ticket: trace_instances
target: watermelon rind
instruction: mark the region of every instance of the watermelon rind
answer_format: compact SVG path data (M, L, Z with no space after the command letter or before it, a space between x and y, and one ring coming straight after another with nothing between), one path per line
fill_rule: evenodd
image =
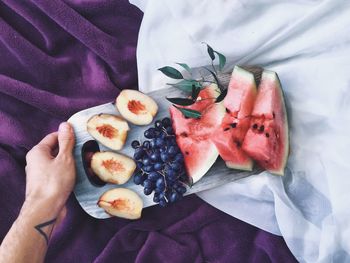
M209 148L206 150L210 153L208 156L205 160L202 160L203 165L201 165L199 170L196 171L196 173L192 174L191 177L193 181L193 183L195 183L201 179L209 170L214 164L217 159L219 155L219 154L214 144L211 143Z
M252 171L254 163L252 160L249 160L246 164L238 165L240 164L229 162L230 161L225 162L226 166L231 169L234 169L248 171Z
M250 72L237 65L234 68L234 69L231 76L235 74L239 75L241 77L246 79L248 83L249 82L254 82L255 84L255 79L253 74Z
M273 170L269 170L269 172L274 174L283 176L284 175L284 171L287 163L289 152L289 133L288 118L285 103L283 90L281 86L280 80L276 72L267 70L264 70L262 75L262 79L269 79L274 82L281 98L283 113L285 117L284 129L285 133L284 135L285 141L283 142L285 145L282 162L280 168L280 169Z

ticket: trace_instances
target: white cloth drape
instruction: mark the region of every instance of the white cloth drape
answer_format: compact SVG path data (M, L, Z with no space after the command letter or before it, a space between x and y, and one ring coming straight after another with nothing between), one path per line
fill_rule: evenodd
M307 0L286 1L270 0L255 0L235 1L176 0L150 1L130 0L145 12L140 31L137 50L137 59L139 75L139 88L145 92L162 88L168 79L156 69L177 62L184 62L193 67L209 64L209 60L203 42L209 43L213 48L226 55L228 62L226 70L232 70L233 64L260 65L278 73L284 90L289 114L291 147L291 152L285 177L279 177L264 173L198 194L207 202L231 215L270 232L283 236L292 252L300 262L350 262L350 59L350 0L331 0L327 1Z

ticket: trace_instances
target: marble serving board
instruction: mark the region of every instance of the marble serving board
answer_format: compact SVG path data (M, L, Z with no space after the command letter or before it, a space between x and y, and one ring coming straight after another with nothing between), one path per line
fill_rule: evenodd
M97 218L102 219L111 217L103 209L96 205L100 196L106 191L112 188L121 187L129 188L139 194L143 199L144 207L156 205L153 201L153 194L147 196L143 194L143 187L139 185L134 185L132 177L125 185L119 185L107 184L101 187L95 186L89 181L85 173L81 152L83 144L88 141L93 139L87 131L86 126L88 119L94 115L101 113L107 113L119 115L114 103L108 103L81 111L73 115L68 121L73 126L76 138L76 143L74 151L74 155L76 162L77 179L74 191L76 197L82 208L91 216ZM189 188L185 195L196 193L216 187L260 172L256 169L250 172L228 169L219 157L216 162L202 179ZM159 109L154 121L170 115L168 109L170 104L164 97L176 97L181 95L181 91L173 87L169 87L152 92L148 94L157 102ZM124 148L118 152L126 155L132 157L134 151L131 147L131 142L136 139L141 141L145 140L143 133L148 127L154 125L154 123L147 126L137 126L129 123L130 129ZM222 84L228 86L229 75L220 77ZM99 143L100 151L111 151L111 150Z

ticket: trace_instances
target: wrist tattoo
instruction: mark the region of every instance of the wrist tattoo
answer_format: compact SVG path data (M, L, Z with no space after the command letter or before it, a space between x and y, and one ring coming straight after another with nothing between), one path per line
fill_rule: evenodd
M56 221L56 218L55 218L51 220L40 224L35 226L34 228L45 238L46 244L48 244L49 240L49 238L47 234L43 231L43 228L52 224Z

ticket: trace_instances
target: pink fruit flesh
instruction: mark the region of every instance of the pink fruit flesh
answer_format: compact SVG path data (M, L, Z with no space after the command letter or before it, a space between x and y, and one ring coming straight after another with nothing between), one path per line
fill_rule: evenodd
M196 177L197 172L199 168L203 167L205 165L208 158L208 153L206 149L210 148L211 144L210 140L194 139L190 137L184 137L180 136L176 139L178 144L184 157L184 161L186 170L188 174L192 177ZM195 180L196 178L192 178Z
M120 172L125 171L125 169L122 163L119 162L113 159L108 159L110 160L104 160L102 163L103 166L108 170L112 172Z
M253 108L256 96L256 89L254 80L248 80L242 77L238 73L232 75L228 88L228 92L224 100L224 106L229 110L231 115L240 119L251 115L251 112Z
M237 167L238 168L247 167L248 170L252 165L250 158L247 155L242 149L243 140L246 132L249 128L250 122L249 118L239 119L233 117L228 114L226 114L222 124L215 132L212 140L215 144L217 148L222 159L226 162L229 167L233 168Z
M128 211L126 210L131 210L130 204L131 205L129 200L127 199L116 199L111 202L111 203L113 207L119 210Z
M104 124L104 125L96 127L96 129L101 135L110 139L117 136L118 134L118 130L113 127L112 126L108 124Z
M252 114L253 116L251 122L250 128L244 140L243 147L244 151L255 160L256 160L259 165L270 172L282 175L284 170L288 154L289 145L288 138L288 128L286 112L282 93L277 75L270 73L266 74L263 74L256 101Z
M146 112L146 108L140 101L136 100L130 100L128 103L128 107L129 111L130 111L135 114L142 114Z
M211 90L207 89L203 89L199 94L199 101L192 105L183 108L196 110L202 113L200 120L191 118L185 118L181 112L177 109L173 107L170 108L170 112L174 125L173 124L175 134L180 134L185 133L189 136L193 135L207 139L208 135L212 133L214 128L219 124L218 118L214 118L213 115L217 109L217 105L215 103L215 95Z

